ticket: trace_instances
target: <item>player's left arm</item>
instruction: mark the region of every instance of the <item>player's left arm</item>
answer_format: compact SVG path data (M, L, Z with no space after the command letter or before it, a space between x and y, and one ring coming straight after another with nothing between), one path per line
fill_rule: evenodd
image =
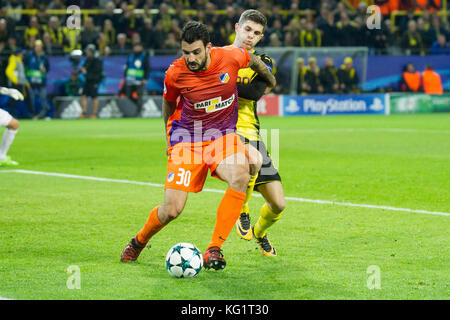
M275 77L266 65L259 57L254 54L250 52L249 51L250 60L248 64L248 68L249 67L255 71L261 77L266 81L267 85L267 89L269 89L269 90L273 89L276 85L276 81Z
M267 89L267 84L265 80L261 77L255 73L255 77L248 83L238 83L237 85L239 98L240 97L247 99L256 101L260 99L265 93L266 87ZM266 66L274 75L275 71L273 60L269 57L265 55L261 55L260 58L265 64Z

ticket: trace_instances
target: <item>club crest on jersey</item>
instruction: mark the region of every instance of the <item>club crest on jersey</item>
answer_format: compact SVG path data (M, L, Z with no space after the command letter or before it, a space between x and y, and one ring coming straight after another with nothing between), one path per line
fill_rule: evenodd
M168 176L167 180L169 183L173 181L175 176L175 173L169 173Z
M228 73L224 73L220 75L219 78L222 84L223 83L228 83L228 82L230 79L230 77Z
M235 99L235 94L234 94L229 98L227 99L222 101L222 97L219 97L207 100L200 102L194 104L194 108L197 109L205 109L206 113L212 112L226 108L232 105Z

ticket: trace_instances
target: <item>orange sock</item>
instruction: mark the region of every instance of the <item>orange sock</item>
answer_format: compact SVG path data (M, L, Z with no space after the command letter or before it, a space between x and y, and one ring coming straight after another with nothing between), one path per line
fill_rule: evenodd
M216 246L220 248L225 240L226 240L235 223L239 216L246 197L245 193L241 192L228 188L225 193L225 195L222 199L217 211L215 228L214 229L211 241L208 247Z
M165 225L166 224L162 224L158 217L158 210L160 206L156 206L151 212L150 215L145 224L143 228L139 231L137 235L137 239L141 244L145 244L149 241L151 237L162 229Z

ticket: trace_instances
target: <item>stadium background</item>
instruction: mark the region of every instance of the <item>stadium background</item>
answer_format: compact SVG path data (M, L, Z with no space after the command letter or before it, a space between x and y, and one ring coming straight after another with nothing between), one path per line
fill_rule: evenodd
M358 93L380 93L401 91L400 78L406 63L413 63L418 71L422 72L427 64L432 64L436 72L440 74L444 90L450 90L450 74L449 49L436 49L437 35L442 34L449 40L447 1L426 1L426 9L420 7L423 1L407 0L383 1L251 1L155 1L151 0L113 1L100 0L84 1L53 1L15 0L3 1L0 14L0 85L8 87L8 80L4 72L10 56L18 46L30 51L36 39L42 39L50 62L47 85L48 101L52 109L47 116L59 117L62 112L56 112L63 100L57 98L66 95L65 86L74 67L67 57L75 49L84 50L90 42L95 44L103 60L105 78L99 88L100 95L115 96L119 94L125 62L134 42L141 42L150 55L150 73L145 90L145 95L161 95L164 73L173 59L180 56L179 38L182 26L190 19L200 20L209 26L213 44L219 46L231 44L234 36L234 25L242 11L249 8L261 10L268 18L268 25L264 37L259 46L271 50L276 61L286 48L303 49L279 64L279 85L273 93L295 95L299 93L293 82L297 81L296 57L304 57L306 66L310 57L317 57L317 65L322 68L326 57L332 57L338 69L346 57L351 56L359 78ZM367 5L380 4L382 16L381 29L369 30L366 25ZM80 7L81 29L71 29L67 28L67 19L76 12L66 10L71 4ZM428 99L420 96L409 103L409 112L425 109L421 105L429 103ZM14 112L17 118L30 117L22 102ZM279 105L271 108L273 114L288 114L282 109L289 106ZM416 32L408 30L409 21L416 21ZM8 99L3 98L0 102L2 107L7 108ZM114 111L104 112L103 117L109 117ZM126 112L115 113L117 117L130 114ZM149 116L158 116L159 112L147 112ZM127 39L123 45L119 38ZM41 106L37 97L37 109Z

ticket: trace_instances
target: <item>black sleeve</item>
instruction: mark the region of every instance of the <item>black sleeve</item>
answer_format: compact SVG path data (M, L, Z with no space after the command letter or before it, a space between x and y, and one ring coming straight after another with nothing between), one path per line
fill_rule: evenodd
M238 93L239 97L241 97L247 99L256 101L260 99L263 95L267 85L266 81L261 77L257 75L251 83L247 84L237 84Z
M251 83L247 84L237 84L239 98L240 97L247 99L256 101L260 99L264 94L265 88L266 90L267 85L266 81L260 76L256 76ZM273 63L271 58L263 54L260 56L262 61L263 61L271 72L273 68Z

